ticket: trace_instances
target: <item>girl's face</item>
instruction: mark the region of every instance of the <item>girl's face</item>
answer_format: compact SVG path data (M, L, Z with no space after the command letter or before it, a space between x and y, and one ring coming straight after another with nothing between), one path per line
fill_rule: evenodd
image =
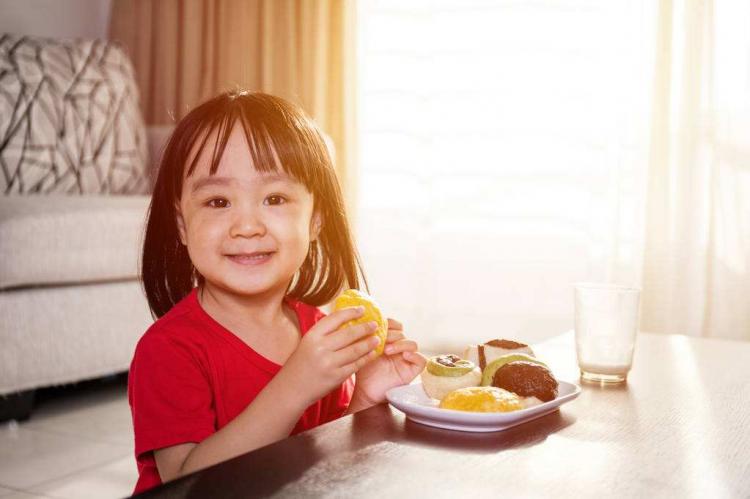
M293 276L305 260L311 240L315 239L319 230L319 217L313 213L313 197L306 187L282 171L278 173L260 173L255 169L242 126L235 124L215 175L209 175L212 147L205 147L192 174L184 179L177 220L181 240L187 247L190 258L197 271L205 278L205 286L224 292L245 297L273 292L284 292Z

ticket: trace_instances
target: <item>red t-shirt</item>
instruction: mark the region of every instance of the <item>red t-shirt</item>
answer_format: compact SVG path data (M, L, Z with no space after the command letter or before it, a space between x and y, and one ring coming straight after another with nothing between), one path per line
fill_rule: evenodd
M135 453L139 475L134 494L162 484L152 450L189 442L200 442L226 425L247 407L282 367L262 356L207 314L200 305L195 289L151 326L139 341L130 367L128 393L135 434ZM349 378L339 387L305 410L291 434L296 434L340 417L348 407L354 386L353 378ZM287 297L284 302L295 311L303 336L324 314L315 307Z

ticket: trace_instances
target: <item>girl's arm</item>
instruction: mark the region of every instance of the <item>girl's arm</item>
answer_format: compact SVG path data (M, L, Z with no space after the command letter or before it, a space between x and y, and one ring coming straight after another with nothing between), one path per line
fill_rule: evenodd
M153 451L160 478L165 482L247 452L281 439L289 435L307 406L293 393L289 393L289 388L283 379L281 370L247 407L233 420L220 430L200 443L187 443Z
M363 315L363 307L353 307L334 312L317 322L302 339L298 347L280 371L245 409L233 420L224 427L200 443L185 443L153 451L160 478L165 482L253 450L287 437L291 432L305 409L338 386L361 367L374 358L379 339L372 335L377 326L374 322L339 329L345 323Z
M379 403L368 398L366 394L362 393L362 390L358 389L355 382L355 388L350 402L344 415L350 415L373 406Z

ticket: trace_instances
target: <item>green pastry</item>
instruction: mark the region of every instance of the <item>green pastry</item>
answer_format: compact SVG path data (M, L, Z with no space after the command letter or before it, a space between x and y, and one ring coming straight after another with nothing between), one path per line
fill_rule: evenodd
M535 363L547 367L545 363L532 356L520 353L514 353L501 356L489 363L482 372L481 386L491 386L496 371L505 364L515 361L525 361Z
M444 354L430 358L427 363L426 367L421 376L423 389L427 395L434 399L440 400L448 393L456 389L473 386L478 386L481 379L481 371L477 368L473 362L461 358L452 354Z

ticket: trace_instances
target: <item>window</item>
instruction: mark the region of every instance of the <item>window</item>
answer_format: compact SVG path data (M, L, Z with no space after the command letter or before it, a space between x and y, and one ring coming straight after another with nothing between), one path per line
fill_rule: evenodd
M359 161L356 228L372 291L389 314L407 323L408 331L426 351L459 351L464 344L498 337L534 341L570 330L573 324L572 282L586 280L614 280L628 284L638 282L648 140L656 4L645 1L507 1L453 0L409 2L361 0L359 7Z

